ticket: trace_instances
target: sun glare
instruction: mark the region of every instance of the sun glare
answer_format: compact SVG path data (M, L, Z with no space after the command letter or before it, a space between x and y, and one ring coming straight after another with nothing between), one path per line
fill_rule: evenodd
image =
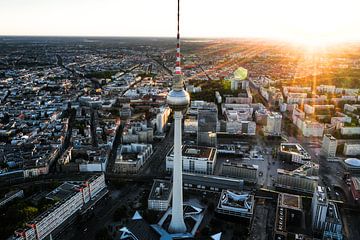
M354 10L354 8L360 9L360 2L351 1L329 0L319 0L313 1L305 0L294 4L294 11L289 19L289 31L288 31L290 40L312 48L319 47L325 47L332 44L354 40L355 38L353 34L360 25L360 22Z
M229 0L216 1L212 0L182 0L182 19L181 28L183 37L220 38L266 38L290 41L313 47L339 42L353 40L360 40L360 16L358 12L360 5L360 0L253 0L249 1ZM176 1L164 0L149 1L145 0L107 0L105 5L100 1L88 0L85 7L82 0L56 0L52 1L42 0L28 0L21 4L11 0L1 0L0 5L0 35L54 35L99 36L155 36L170 37L175 35L175 18L173 12L176 7ZM13 12L17 12L17 17L13 18ZM66 11L66 19L62 16ZM119 9L124 10L120 15ZM100 5L103 10L99 12Z

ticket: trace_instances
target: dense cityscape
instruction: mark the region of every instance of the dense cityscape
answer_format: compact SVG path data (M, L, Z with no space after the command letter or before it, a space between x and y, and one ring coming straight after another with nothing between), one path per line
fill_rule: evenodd
M351 43L313 48L287 42L245 38L239 39L181 38L181 52L179 26L177 38L133 37L30 37L0 36L0 239L13 240L72 239L105 240L166 240L170 239L257 240L308 240L312 239L335 240L359 240L360 211L360 43Z

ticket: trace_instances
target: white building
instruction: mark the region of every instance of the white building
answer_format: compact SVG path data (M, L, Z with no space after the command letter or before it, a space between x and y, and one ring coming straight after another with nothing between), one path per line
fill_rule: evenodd
M313 230L317 231L321 231L323 230L325 226L325 222L328 205L328 200L325 188L321 186L318 186L313 195L312 202L311 210L312 216L312 226Z
M274 112L270 112L267 116L267 122L265 128L264 126L264 131L265 135L276 136L280 136L281 134L282 115L280 113Z
M163 133L165 129L166 125L168 121L169 116L171 112L171 109L168 107L164 108L160 108L160 110L158 114L156 116L156 128L158 133Z
M212 147L192 146L184 145L182 149L183 169L184 172L195 173L207 174L209 175L213 174L216 161L217 157L217 149ZM173 167L173 161L174 155L172 148L166 157L166 171L172 171Z
M337 146L337 142L336 138L329 134L325 134L323 138L322 147L322 154L327 158L334 158L336 155Z
M223 190L220 197L216 211L219 213L229 215L246 218L252 218L254 206L254 196L249 194L250 193L241 193L233 191L227 190Z
M128 145L121 145L120 149L118 149L114 167L114 171L116 172L123 173L137 173L140 169L142 166L151 155L153 151L152 145L150 144L130 144Z
M322 137L324 132L324 124L321 123L308 120L302 122L301 127L302 134L306 137Z
M340 131L342 135L360 135L360 127L341 127Z
M251 135L255 135L256 131L256 123L252 121L227 121L226 124L226 131L228 134L232 134Z
M280 145L280 149L279 154L280 160L292 162L300 164L304 164L310 161L311 160L311 156L300 144L294 143L281 143Z
M148 126L146 121L130 121L125 124L122 135L122 142L125 143L145 143L152 142L153 140L153 128L149 127Z
M107 193L106 188L104 173L92 177L81 184L77 184L66 182L54 190L46 196L47 199L57 201L52 207L31 221L27 223L28 228L22 230L18 230L14 233L22 239L31 240L41 240L47 237L57 228L77 212L87 203L90 201L94 201L94 203Z
M154 180L154 181L148 200L148 209L150 210L161 211L165 211L169 208L172 195L172 185L170 181L162 180Z
M317 86L316 90L319 92L324 93L335 93L335 91L336 87L333 85L319 85L321 86Z
M344 149L343 152L345 156L353 156L360 155L360 143L354 144L349 143L345 143L344 145Z

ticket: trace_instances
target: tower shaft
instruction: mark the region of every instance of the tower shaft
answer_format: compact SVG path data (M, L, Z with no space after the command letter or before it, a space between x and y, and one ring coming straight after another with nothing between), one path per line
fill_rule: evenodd
M175 233L182 233L187 231L184 221L183 212L183 198L182 167L182 136L181 125L183 116L181 111L175 111L174 114L175 129L174 130L174 149L173 172L173 184L172 207L172 216L169 228L169 231Z

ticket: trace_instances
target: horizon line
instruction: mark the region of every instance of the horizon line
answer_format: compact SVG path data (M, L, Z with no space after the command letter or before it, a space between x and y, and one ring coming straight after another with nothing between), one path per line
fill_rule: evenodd
M128 35L83 35L46 35L38 34L40 35L22 34L15 34L11 35L5 34L0 34L0 38L9 37L32 37L37 38L35 37L41 38L50 37L77 38L145 38L152 39L150 38L167 39L176 39L176 36L150 36L132 35L134 36ZM217 36L199 37L185 37L187 36L181 38L184 40L189 39L195 39L218 40L246 40L276 42L280 42L298 45L302 45L301 43L293 40L279 37L278 38L261 36L254 36L232 37L221 37ZM360 43L360 39L351 39L353 40L334 41L329 45L345 44L349 44Z

